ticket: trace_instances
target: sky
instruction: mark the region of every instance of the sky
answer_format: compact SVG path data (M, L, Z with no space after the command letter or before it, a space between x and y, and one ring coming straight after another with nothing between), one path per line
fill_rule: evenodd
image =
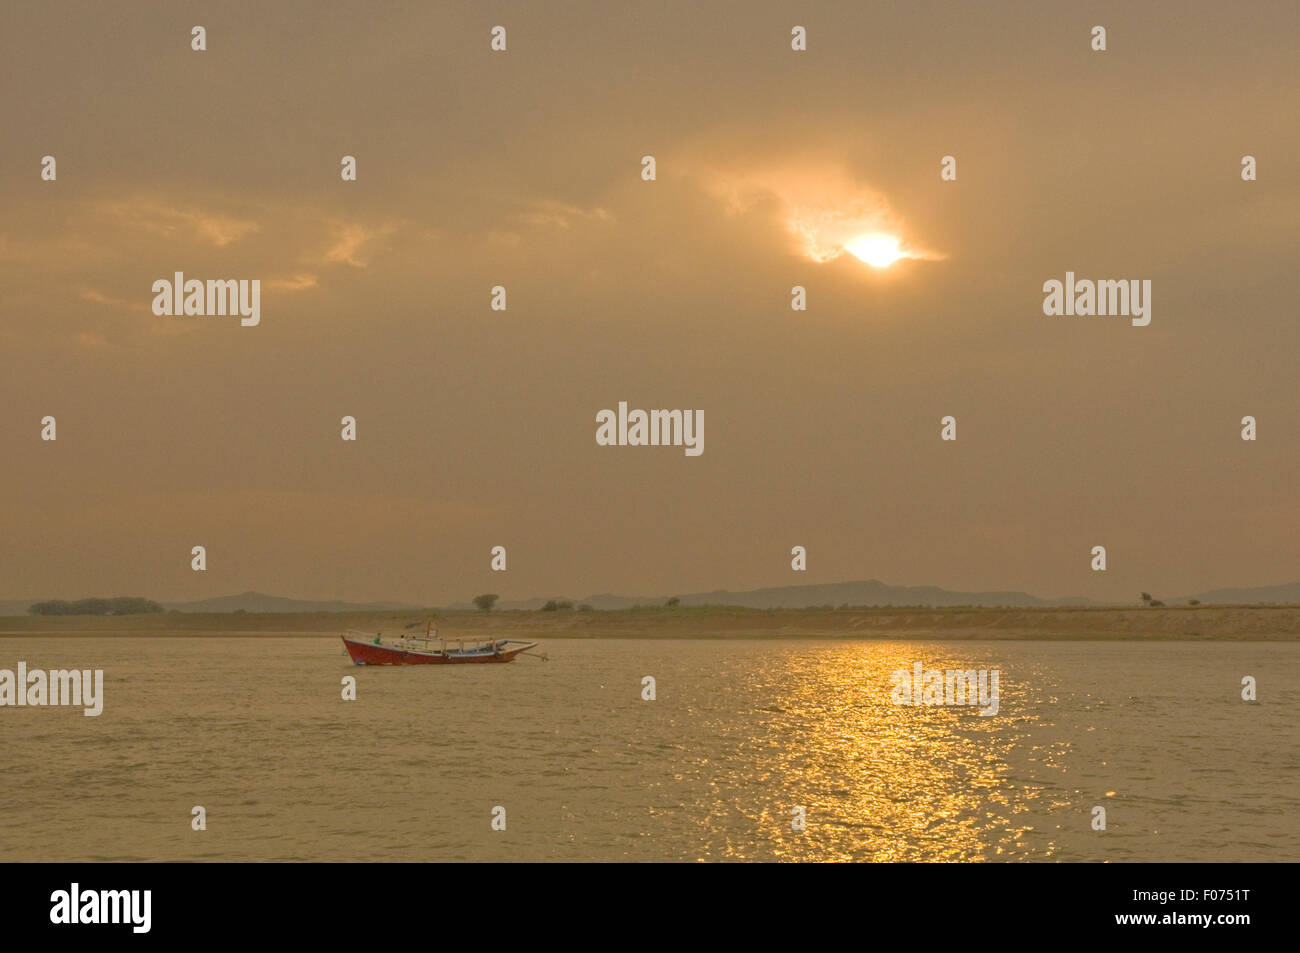
M492 591L506 599L611 592L639 595L854 580L1122 600L1300 580L1296 279L1300 194L1295 4L774 3L356 3L8 4L0 37L6 72L0 127L0 598L134 595L179 602L252 589L300 598L447 604ZM1079 278L1151 280L1151 323L1043 314L1044 281ZM259 279L261 320L153 314L153 282L178 271L194 279ZM596 414L628 407L704 410L704 451L596 444ZM858 229L886 230L918 255L879 270L842 251ZM491 547L507 547L507 572L490 570ZM1258 181L1241 180L1242 156L1256 156ZM357 181L340 179L342 156L357 157ZM1258 440L1241 440L1242 416L1257 418ZM794 545L807 547L807 572L790 568ZM342 416L356 417L357 441L340 439ZM943 416L957 418L957 440L939 439ZM1092 26L1106 26L1107 51L1092 50ZM207 547L207 570L191 570L193 546ZM1107 547L1107 571L1090 569L1095 545ZM191 50L192 26L206 27L207 50ZM793 26L806 27L807 51L791 50ZM489 49L495 25L506 27L506 51ZM791 310L793 286L806 288L807 311ZM507 310L489 307L495 285L507 288ZM45 415L57 418L57 440L40 439ZM57 179L41 180L43 156L56 157ZM943 156L956 158L957 179L940 179ZM642 156L655 157L656 179L642 179Z

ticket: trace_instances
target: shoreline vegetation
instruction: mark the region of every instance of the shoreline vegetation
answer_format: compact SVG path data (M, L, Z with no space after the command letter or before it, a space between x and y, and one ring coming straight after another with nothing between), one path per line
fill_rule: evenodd
M722 606L655 606L616 610L454 610L279 613L153 613L134 615L0 616L0 638L32 637L323 637L354 631L396 637L423 631L429 617L446 638L500 636L543 638L786 639L915 640L1300 641L1300 605L1201 605L1187 606L980 608L867 607L754 609Z

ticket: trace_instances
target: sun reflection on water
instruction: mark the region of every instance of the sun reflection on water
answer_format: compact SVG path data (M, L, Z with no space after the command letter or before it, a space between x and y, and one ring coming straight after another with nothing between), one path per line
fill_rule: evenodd
M811 649L784 656L780 665L724 672L716 680L745 696L771 699L745 718L723 717L721 708L711 727L727 738L725 765L702 758L696 766L708 778L710 803L706 812L695 812L706 846L699 859L774 859L884 861L990 860L1020 851L1031 826L1015 822L1037 792L1033 784L1020 785L1013 776L1007 755L1017 739L1014 688L1004 677L1001 688L1002 708L999 717L981 717L975 707L909 707L890 703L891 673L920 661L928 667L971 669L985 663L923 654L916 644L873 643ZM808 821L805 832L790 829L795 805L804 807ZM1038 843L1036 856L1051 854Z

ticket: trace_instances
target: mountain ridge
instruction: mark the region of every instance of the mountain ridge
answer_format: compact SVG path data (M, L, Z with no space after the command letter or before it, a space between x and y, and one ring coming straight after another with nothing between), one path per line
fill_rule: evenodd
M893 586L874 579L842 582L769 587L738 591L719 589L676 595L682 606L724 605L758 609L836 606L1007 607L1011 608L1124 606L1131 603L1105 602L1077 596L1041 597L1017 590L960 591L934 586ZM161 603L166 610L187 613L220 613L225 612L274 613L414 611L431 608L472 609L474 604L468 600L439 607L392 601L352 602L344 600L305 600L251 591L199 600ZM1231 587L1209 590L1196 595L1161 599L1166 605L1184 605L1193 600L1209 605L1300 604L1300 581L1260 587ZM671 596L626 596L605 592L580 599L563 596L498 601L496 609L540 609L549 601L565 601L602 610L626 609L635 606L663 605ZM29 606L42 600L0 600L0 616L26 615ZM1132 605L1140 604L1136 592Z

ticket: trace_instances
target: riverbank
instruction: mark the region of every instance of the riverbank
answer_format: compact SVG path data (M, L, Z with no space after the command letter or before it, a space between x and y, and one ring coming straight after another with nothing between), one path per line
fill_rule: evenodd
M291 636L318 637L352 630L395 635L423 630L430 615L443 635L468 637L494 635L540 638L832 638L946 640L1155 640L1300 641L1300 606L1247 605L1110 608L964 608L748 609L728 607L652 607L610 611L523 611L431 610L427 612L315 613L166 613L126 616L33 616L0 618L0 638L40 636L227 637Z

